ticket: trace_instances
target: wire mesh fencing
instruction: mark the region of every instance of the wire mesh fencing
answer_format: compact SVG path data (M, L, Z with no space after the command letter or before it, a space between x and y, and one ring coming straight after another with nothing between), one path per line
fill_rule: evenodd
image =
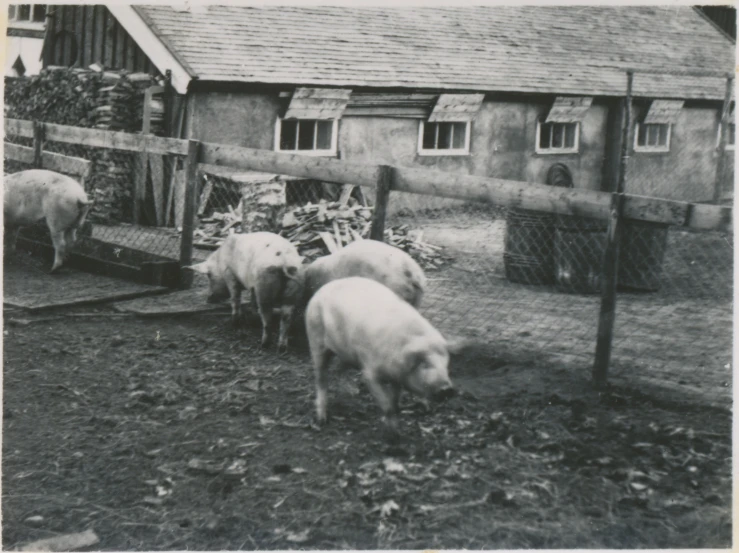
M143 151L139 152L110 148L88 146L67 142L46 140L43 144L43 153L57 154L90 162L87 175L67 174L81 181L88 195L94 202L82 234L103 243L116 247L118 252L127 249L127 261L135 263L139 260L161 258L178 261L180 254L180 240L183 221L186 181L185 183L184 156L165 155ZM5 174L33 168L33 164L16 161L5 155ZM6 135L6 142L32 147L33 139Z

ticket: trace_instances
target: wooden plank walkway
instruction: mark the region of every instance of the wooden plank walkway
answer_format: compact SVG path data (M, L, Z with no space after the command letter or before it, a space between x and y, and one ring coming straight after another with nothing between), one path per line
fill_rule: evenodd
M135 283L124 280L86 273L63 267L58 274L50 274L50 266L36 257L31 257L19 250L16 254L5 259L3 265L3 305L35 311L52 308L73 306L134 298L168 292L169 288Z

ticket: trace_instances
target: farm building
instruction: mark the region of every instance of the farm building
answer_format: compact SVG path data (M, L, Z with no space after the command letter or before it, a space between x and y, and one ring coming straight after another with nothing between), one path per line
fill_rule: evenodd
M353 161L436 168L443 171L543 183L550 166L558 161L570 167L575 187L612 191L612 166L618 162L620 133L618 109L627 89L626 70L633 70L633 116L636 122L628 192L688 201L711 201L733 197L733 155L719 155L718 136L729 74L735 65L734 41L702 12L690 7L555 7L509 6L424 8L199 6L190 9L167 6L77 6L50 7L44 65L87 66L95 62L107 68L172 73L166 132L171 136L307 155L330 156ZM733 122L726 133L726 149L734 149Z
M6 52L4 64L4 75L13 77L38 74L42 66L42 51L45 33L46 6L42 4L8 5L8 25L6 33Z

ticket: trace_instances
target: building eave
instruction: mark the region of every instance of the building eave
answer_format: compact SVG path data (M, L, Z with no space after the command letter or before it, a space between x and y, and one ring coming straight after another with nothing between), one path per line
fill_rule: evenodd
M190 83L196 76L192 70L176 56L155 32L137 9L131 5L107 4L107 8L125 30L134 40L159 71L164 74L167 70L171 71L173 88L180 94L186 94Z

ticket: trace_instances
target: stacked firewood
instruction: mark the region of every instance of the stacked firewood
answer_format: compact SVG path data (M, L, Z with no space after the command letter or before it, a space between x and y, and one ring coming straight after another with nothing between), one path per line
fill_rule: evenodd
M235 232L252 232L258 230L277 232L293 243L307 262L336 251L354 241L369 238L372 221L372 208L357 204L351 205L338 202L322 202L310 204L285 212L280 224L271 226L263 224L256 226L249 223L259 221L266 223L273 220L271 210L268 217L257 217L262 212L255 209L253 204L243 203L235 209L229 206L228 211L214 212L209 216L200 220L201 225L195 232L194 244L197 248L216 250L228 235ZM423 231L411 229L407 224L387 228L384 234L385 242L407 252L427 271L441 267L449 258L443 255L441 247L423 242ZM244 214L243 205L250 210Z
M6 117L93 128L130 132L141 132L145 89L163 83L149 74L106 70L97 63L86 68L71 68L52 66L43 69L38 75L6 81L5 102ZM72 152L66 150L62 152L86 158L93 162L91 174L86 183L96 201L90 218L97 222L130 221L132 212L131 191L135 165L131 155L110 155L107 150L80 146ZM155 95L150 105L151 117L150 133L163 134L164 105L161 96ZM59 151L59 144L46 143L48 151Z
M354 241L369 238L372 222L372 208L359 205L348 206L339 202L321 202L317 204L309 204L286 214L283 221L281 234L293 243L301 254L309 261L334 252ZM442 254L442 248L422 241L423 232L419 230L411 230L408 224L385 228L384 237L385 242L406 252L418 262L425 270L438 268L449 259Z
M236 232L242 232L242 207L240 205L235 209L228 205L228 211L222 212L215 211L208 217L200 218L200 226L194 232L193 246L201 249L216 250L229 234Z
M350 207L339 202L321 202L317 204L308 204L285 214L282 223L281 235L285 237L296 246L301 255L310 260L337 251L342 247L354 240L368 238L371 226L372 209L368 207L357 205Z
M119 77L115 84L98 89L98 106L94 110L96 128L115 130L128 130L132 116L132 105L133 88L128 81Z

